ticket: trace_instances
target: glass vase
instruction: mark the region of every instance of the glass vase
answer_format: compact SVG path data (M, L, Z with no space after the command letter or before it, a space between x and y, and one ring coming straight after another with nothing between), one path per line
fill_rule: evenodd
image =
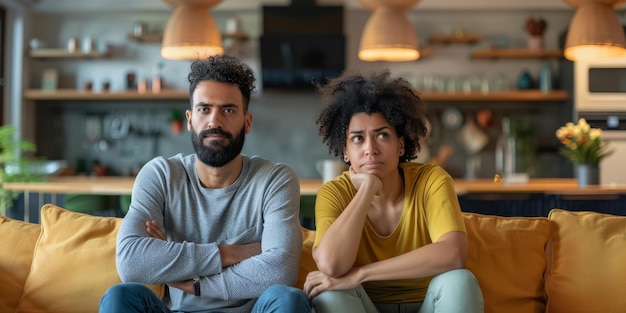
M582 187L582 186L595 185L599 185L600 181L600 173L598 164L588 164L582 163L577 165L577 175L578 185Z

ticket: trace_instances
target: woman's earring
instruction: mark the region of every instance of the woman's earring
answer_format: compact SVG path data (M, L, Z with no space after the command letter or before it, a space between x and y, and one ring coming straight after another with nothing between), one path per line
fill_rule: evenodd
M349 160L346 154L345 156L344 154L343 158L344 162L348 163L349 161Z
M404 149L401 149L399 154L400 154L401 157L404 153Z

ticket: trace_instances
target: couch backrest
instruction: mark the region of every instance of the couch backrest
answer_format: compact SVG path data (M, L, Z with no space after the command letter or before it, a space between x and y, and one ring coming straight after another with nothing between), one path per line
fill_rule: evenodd
M10 264L0 264L0 274L8 271L25 272L23 267L28 266L27 277L22 274L10 276L16 287L9 295L3 292L0 297L13 304L19 300L15 310L0 310L2 312L14 312L79 313L98 312L99 299L109 287L120 282L115 263L115 243L117 231L122 220L121 218L99 217L70 211L48 204L41 208L40 225L24 226L22 222L5 220L1 225L4 239L23 238L19 249L14 251L23 255L17 259L8 258L2 250L1 263L8 259ZM163 296L164 285L147 285L159 296ZM0 248L8 250L7 243L3 240ZM16 285L23 280L23 290ZM32 237L36 237L36 243L32 243ZM0 286L5 287L4 280ZM16 244L21 242L14 239Z
M546 290L548 299L546 313L579 313L587 312L620 313L626 312L626 216L618 216L593 212L573 212L560 209L552 209L547 218L556 226L552 228L551 237L551 243L548 250L548 270L546 274Z
M544 285L544 275L547 265L545 249L549 240L552 223L546 218L538 217L534 218L524 217L505 217L467 213L463 213L468 234L468 255L466 266L477 278L481 288L485 304L485 313L497 313L501 312L516 313L544 312L546 303Z
M32 263L34 247L39 236L41 228L39 224L28 223L11 219L0 215L0 312L15 312L23 291L24 285Z

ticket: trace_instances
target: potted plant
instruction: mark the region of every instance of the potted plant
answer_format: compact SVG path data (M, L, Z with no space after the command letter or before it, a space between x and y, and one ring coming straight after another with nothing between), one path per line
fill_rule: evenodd
M184 116L182 112L180 110L176 109L172 109L171 111L170 120L170 125L173 133L178 135L182 133L183 132L184 122Z
M529 36L528 41L528 48L531 50L542 50L544 47L544 33L547 26L547 22L542 18L536 18L530 17L526 20L525 29Z
M36 151L36 145L30 141L24 140L15 140L15 128L10 125L4 125L0 127L0 213L6 216L6 210L12 206L19 193L14 191L3 189L4 182L17 182L42 181L43 177L28 170L32 167L32 159L23 156L23 152L32 152Z
M591 128L584 118L580 118L577 124L569 122L564 126L560 127L556 132L556 136L563 145L560 151L561 154L569 159L573 164L577 166L578 182L581 186L593 184L599 184L599 163L606 157L612 154L613 150L609 148L608 144L602 140L602 130L599 128Z

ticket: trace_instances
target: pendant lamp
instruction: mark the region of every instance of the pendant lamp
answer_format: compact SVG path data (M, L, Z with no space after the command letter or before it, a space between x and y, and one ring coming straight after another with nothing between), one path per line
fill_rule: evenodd
M358 0L362 5L374 11L366 23L361 38L358 58L364 61L382 61L395 62L412 61L418 59L420 55L418 48L417 36L413 27L406 16L406 11L417 3L420 0Z
M570 23L567 35L564 54L566 58L572 61L591 60L606 59L626 56L626 37L622 26L617 15L613 9L625 0L565 0L565 2L577 8L577 9Z
M205 59L212 55L223 54L221 35L219 29L210 11L212 7L221 2L223 0L167 0L176 6L164 31L161 52L162 57L173 60L190 60Z

